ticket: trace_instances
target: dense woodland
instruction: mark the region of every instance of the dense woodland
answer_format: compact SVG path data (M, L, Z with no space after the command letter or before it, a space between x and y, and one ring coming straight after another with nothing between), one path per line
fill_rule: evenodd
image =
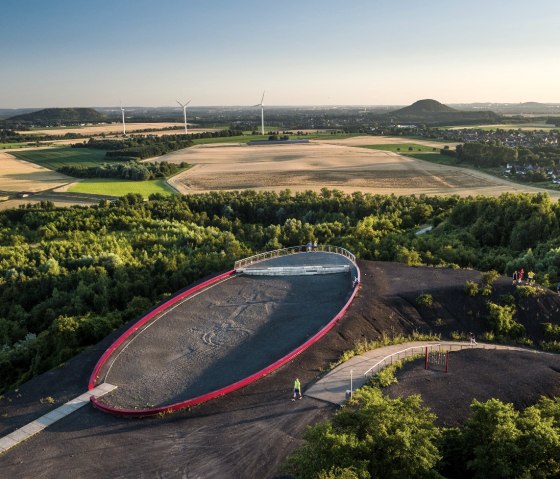
M366 386L357 391L350 403L336 414L333 420L311 427L306 433L304 446L290 457L286 469L298 479L372 479L376 478L397 479L470 479L557 478L560 474L560 398L543 398L536 404L521 411L515 410L512 404L507 404L495 399L482 403L475 400L471 405L471 414L462 428L440 428L435 425L436 415L423 405L419 396L391 399L383 395L378 388Z
M3 306L0 316L0 389L16 384L59 364L83 348L98 341L124 322L137 317L159 301L203 276L230 268L236 259L261 251L307 243L312 240L344 246L364 259L395 260L411 265L470 267L486 271L492 269L509 274L516 268L534 269L540 282L556 282L560 277L560 205L545 195L504 195L499 198L417 197L382 196L357 193L350 195L325 189L321 193L305 192L296 194L263 192L220 193L164 198L156 195L146 202L138 195L128 195L114 202L104 201L97 207L57 208L48 203L0 212L0 300ZM418 226L427 224L436 226L431 233L415 235Z

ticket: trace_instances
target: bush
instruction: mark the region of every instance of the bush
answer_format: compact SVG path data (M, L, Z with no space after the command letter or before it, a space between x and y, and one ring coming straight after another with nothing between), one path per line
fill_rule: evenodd
M516 312L516 307L508 305L502 306L489 301L487 303L488 313L487 317L495 333L501 335L510 336L521 336L524 331L523 326L515 321L513 317Z
M483 285L489 285L491 286L500 276L500 275L497 271L493 270L487 272L482 275L481 281Z
M431 307L433 303L433 298L431 294L426 293L418 296L415 301L417 305L420 306Z
M516 295L517 295L521 298L537 297L543 294L543 292L540 288L536 286L526 285L521 285L523 286L518 286L516 289Z
M478 283L471 281L466 281L465 284L465 293L469 296L473 297L478 295L479 291L479 287Z

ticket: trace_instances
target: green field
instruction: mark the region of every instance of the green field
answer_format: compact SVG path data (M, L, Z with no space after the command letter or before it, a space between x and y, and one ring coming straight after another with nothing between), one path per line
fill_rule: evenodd
M406 143L404 144L394 144L376 145L372 145L364 146L364 148L380 150L389 151L402 154L406 154L410 155L416 152L437 152L440 150L436 147L423 145L412 143Z
M71 186L68 190L69 192L117 196L123 196L129 193L138 193L147 198L150 194L157 193L165 195L170 195L174 194L174 190L166 184L164 180L160 179L148 181L130 181L106 179L84 179Z
M96 166L106 162L105 157L106 151L87 148L58 147L54 148L32 150L12 152L12 154L19 159L31 162L50 169L55 170L64 166L86 166L84 167Z
M28 147L35 146L35 143L23 142L18 142L16 143L0 143L0 149L10 149L15 148Z

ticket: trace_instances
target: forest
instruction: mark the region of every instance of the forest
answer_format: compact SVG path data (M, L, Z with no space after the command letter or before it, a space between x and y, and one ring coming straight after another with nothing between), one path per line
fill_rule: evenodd
M320 192L216 192L197 195L164 197L155 194L146 202L138 195L128 195L112 202L104 200L98 206L59 208L47 202L0 212L0 300L3 306L0 316L0 392L60 364L84 348L97 342L125 322L138 317L171 294L205 276L231 268L235 260L258 252L315 241L342 246L364 259L399 261L405 264L471 268L508 274L521 267L535 271L540 284L555 284L560 278L560 204L550 200L547 194L468 198L413 196L401 197L355 193L348 195L336 190L324 189ZM418 227L433 225L432 232L416 235Z

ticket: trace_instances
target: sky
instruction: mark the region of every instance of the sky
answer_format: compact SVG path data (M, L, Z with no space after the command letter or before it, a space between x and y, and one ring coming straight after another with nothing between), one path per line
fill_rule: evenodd
M560 102L560 0L397 0L285 0L281 2L242 0L1 0L0 5L0 108L116 106L173 106L176 100L192 100L191 106L255 105L266 89L265 105L404 105L428 97L447 103L498 102Z

